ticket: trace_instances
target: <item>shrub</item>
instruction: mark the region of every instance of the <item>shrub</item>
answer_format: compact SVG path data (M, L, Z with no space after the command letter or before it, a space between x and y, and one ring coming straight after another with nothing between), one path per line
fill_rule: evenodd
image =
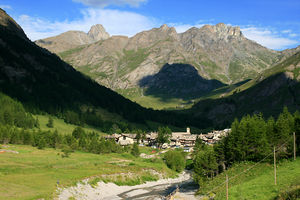
M49 117L48 122L46 125L47 127L52 128L54 127L53 118L51 117Z
M132 148L131 153L133 156L138 157L140 154L139 148L137 143L134 143Z
M46 146L46 142L44 138L42 137L41 137L38 142L38 146L37 144L38 149L44 149Z
M68 158L70 156L71 152L73 152L71 148L68 146L66 146L61 150L63 154L61 155L63 159L64 158Z
M185 168L185 163L186 165L184 154L182 152L178 151L171 150L171 151L166 152L164 156L164 159L168 167L175 171L180 172Z

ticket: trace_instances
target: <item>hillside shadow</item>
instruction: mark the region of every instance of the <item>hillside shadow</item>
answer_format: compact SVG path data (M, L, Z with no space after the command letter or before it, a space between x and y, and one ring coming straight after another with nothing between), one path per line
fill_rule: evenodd
M159 98L163 101L167 101L173 98L180 98L184 100L189 100L202 97L215 89L226 85L217 80L208 80L204 78L199 75L197 70L191 65L187 64L181 64L177 63L175 64L165 64L157 74L151 75L145 77L139 81L139 86L144 89L144 95L150 96L154 96Z
M201 116L211 119L214 119L214 127L218 127L222 129L230 126L234 118L241 119L243 116L262 113L265 119L267 119L272 116L276 119L281 112L284 106L288 107L289 111L292 113L300 109L300 82L287 76L284 72L281 72L270 76L247 89L222 98L201 100L194 105L191 109L185 111L185 112L196 113Z

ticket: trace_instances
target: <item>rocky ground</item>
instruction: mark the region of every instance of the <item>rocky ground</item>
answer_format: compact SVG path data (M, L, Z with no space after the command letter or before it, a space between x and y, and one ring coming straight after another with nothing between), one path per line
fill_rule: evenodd
M108 183L100 182L94 187L88 184L88 180L85 180L72 187L58 189L58 200L67 200L73 198L80 200L95 199L109 200L132 199L139 199L143 200L152 199L162 199L174 190L178 186L180 187L189 184L192 180L190 172L183 172L177 178L171 179L161 179L157 181L149 182L140 185L132 186L119 186L113 183ZM176 194L176 199L197 199L194 197L195 187L190 187L190 189L185 188L180 192Z

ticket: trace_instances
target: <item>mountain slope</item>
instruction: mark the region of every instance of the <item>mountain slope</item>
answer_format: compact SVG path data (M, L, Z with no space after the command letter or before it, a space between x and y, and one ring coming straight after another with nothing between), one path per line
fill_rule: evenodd
M268 163L257 163L245 162L237 163L227 170L226 173L221 173L212 179L205 185L199 189L199 194L204 194L208 196L215 194L214 199L219 200L226 199L226 187L224 181L228 175L229 179L229 198L233 200L250 199L270 200L272 199L276 200L291 199L298 199L299 195L291 195L294 193L299 194L299 190L300 162L298 157L296 161L285 161L277 163L277 185L274 185L274 167ZM288 194L290 191L290 197Z
M232 27L221 23L214 26L208 25L198 28L192 28L183 33L178 34L174 28L163 25L159 28L154 28L150 30L141 32L130 38L123 36L114 36L108 39L88 45L80 46L59 53L59 56L80 71L91 77L99 83L121 93L132 100L136 100L134 96L146 96L161 97L160 93L156 93L149 89L148 85L141 85L145 78L150 76L155 77L160 77L160 72L166 64L187 64L193 67L195 71L202 79L219 81L225 84L231 84L253 78L258 74L280 60L284 56L282 53L270 50L244 37L239 27ZM172 92L165 91L165 96L170 98L174 97L180 99L184 92L186 99L195 99L193 93L197 92L197 97L205 95L215 88L208 88L204 90L205 86L184 88L180 89L168 84L167 88L173 88L170 91L178 90L177 95ZM160 87L165 87L165 79L156 79L156 84ZM137 91L134 95L130 95L127 91ZM180 70L173 73L181 77ZM188 80L186 75L185 79Z
M25 35L20 35L20 28L13 29L0 25L0 91L23 102L31 111L44 111L56 114L60 116L69 115L68 111L76 112L78 114L85 113L98 116L97 113L107 112L116 114L131 122L143 123L147 120L184 127L188 124L199 126L198 119L192 119L185 115L179 115L167 112L157 112L152 110L148 110L114 92L107 88L100 85L78 72L55 55L44 49L27 39ZM16 23L1 9L0 14L5 17L1 20L8 20L11 25Z
M6 31L13 33L25 39L27 39L27 37L21 27L9 16L8 16L6 12L0 8L0 25L1 27L5 27Z
M214 119L216 124L222 125L226 125L236 117L241 117L246 114L251 114L261 112L267 117L271 116L277 116L282 110L283 106L287 106L293 112L300 109L300 51L275 66L263 72L254 79L236 88L233 92L228 94L223 97L216 99L207 99L199 102L190 110L185 112L193 112L195 116L205 116L210 119Z
M36 44L49 50L54 53L58 53L77 47L77 46L90 44L98 41L107 39L110 37L108 33L105 30L102 25L98 24L93 26L92 26L88 33L87 33L80 31L69 31L61 34L57 36L39 40L36 41Z

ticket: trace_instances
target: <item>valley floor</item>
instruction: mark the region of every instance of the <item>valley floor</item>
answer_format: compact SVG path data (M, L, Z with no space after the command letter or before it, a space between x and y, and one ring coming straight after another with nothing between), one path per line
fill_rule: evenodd
M61 150L47 148L43 150L39 150L34 147L22 145L1 145L2 149L16 151L14 152L0 152L0 200L15 199L53 199L56 195L57 188L65 188L76 185L79 181L92 177L99 177L98 181L102 180L106 182L113 182L119 185L135 185L144 183L147 181L154 181L164 177L175 177L176 173L168 168L161 159L154 159L134 158L130 153L116 154L106 154L102 155L75 151L67 158L62 158L62 154ZM148 153L148 149L141 149L141 152ZM94 185L93 180L89 184Z
M88 179L80 183L75 186L63 189L60 190L59 200L67 200L73 198L79 200L98 199L113 200L128 199L160 199L165 196L172 192L178 183L180 185L184 183L192 181L191 174L187 172L183 172L176 178L162 179L155 181L151 181L140 185L130 186L119 186L113 183L98 182L94 187L88 184Z

